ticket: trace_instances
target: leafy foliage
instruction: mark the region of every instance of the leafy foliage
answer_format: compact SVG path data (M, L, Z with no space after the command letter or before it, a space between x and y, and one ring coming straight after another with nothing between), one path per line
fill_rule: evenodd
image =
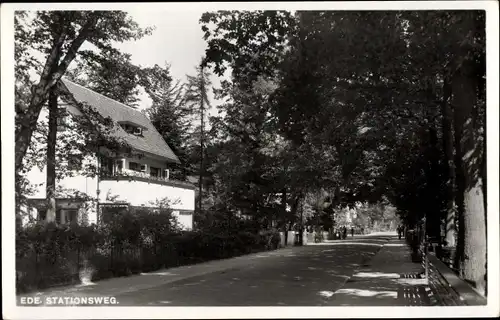
M152 105L146 112L155 127L180 160L180 164L173 164L171 175L173 179L182 180L186 180L187 175L192 171L192 165L189 158L189 150L190 124L189 120L191 113L185 105L185 86L178 81L175 83L170 74L170 67L167 63L164 68L157 65L151 68L143 68L141 78L141 85L152 100Z
M447 170L452 164L457 173L457 201L470 196L468 188L476 188L486 176L481 168L483 132L484 60L484 13L475 11L336 12L298 11L294 16L285 12L268 11L242 12L225 11L204 14L201 20L207 43L206 61L220 75L227 67L232 69L232 83L223 83L218 93L228 102L223 105L223 116L213 120L217 136L223 139L217 146L225 158L219 157L214 163L224 163L224 169L230 177L214 174L230 190L228 199L237 207L244 207L236 195L243 194L253 206L249 211L258 212L255 204L262 203L267 194L276 194L283 190L292 191L287 204L295 204L322 188L330 196L333 207L353 206L356 202L384 203L386 198L392 202L403 221L411 228L425 215L429 234L439 237L447 198L454 186L447 182ZM469 233L471 243L480 236L472 231L486 227L469 216L482 217L482 209L477 214L458 205L458 210L470 225L462 224L459 229ZM259 78L276 84L268 96L259 96L252 88ZM443 112L443 105L450 102L450 96L464 98L453 104L454 119ZM306 207L306 213L316 219L325 214L311 202ZM280 138L282 142L272 147L263 145L263 136ZM457 155L453 161L445 152L441 141L448 145L453 144ZM464 81L461 88L469 88L468 95L460 90L449 92L449 87L458 88L457 81ZM370 226L374 217L367 216L357 219ZM455 130L441 126L447 121L455 121ZM275 150L264 157L258 152L259 148ZM471 163L464 150L468 150L478 157ZM467 198L471 209L475 200ZM466 116L463 110L475 110ZM456 143L448 140L453 133Z
M15 22L15 45L16 67L16 105L16 154L15 158L16 172L21 170L24 158L32 140L32 135L39 117L42 107L47 100L49 93L58 82L78 55L90 60L99 56L93 49L80 50L83 44L88 43L94 46L100 54L115 53L112 48L112 43L134 39L138 39L151 32L150 28L143 29L124 12L120 11L37 11L30 14L22 11L17 11ZM31 71L40 76L38 82L32 82L28 74Z
M53 223L41 223L17 229L16 238L16 287L19 292L27 292L55 285L65 285L82 281L93 281L115 276L124 276L141 272L149 272L165 267L175 266L228 257L258 251L276 249L280 238L276 232L252 233L234 229L222 234L213 229L208 229L201 232L180 232L169 208L164 206L155 210L140 208L129 210L116 210L116 216L99 226L57 225Z
M129 106L136 107L139 101L138 97L141 72L141 68L132 64L131 59L131 55L123 53L114 48L105 48L98 54L90 51L78 59L76 66L68 70L66 76L72 81L112 99L125 104Z

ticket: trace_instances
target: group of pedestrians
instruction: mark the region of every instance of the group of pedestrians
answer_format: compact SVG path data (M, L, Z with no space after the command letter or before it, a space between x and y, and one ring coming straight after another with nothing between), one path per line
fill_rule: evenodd
M347 236L348 230L346 226L342 226L337 232L337 237L344 240L348 237ZM351 236L354 237L354 229L352 226L350 229Z
M404 227L401 225L400 224L397 228L398 236L400 240L404 234Z

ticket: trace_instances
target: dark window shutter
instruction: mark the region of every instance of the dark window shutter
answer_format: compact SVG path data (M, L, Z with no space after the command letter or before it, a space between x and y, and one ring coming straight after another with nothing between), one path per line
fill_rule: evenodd
M38 211L38 219L39 221L43 221L47 219L46 218L47 210L46 209L42 209Z
M56 223L59 224L61 223L61 213L62 215L61 209L57 209L59 210L56 210Z

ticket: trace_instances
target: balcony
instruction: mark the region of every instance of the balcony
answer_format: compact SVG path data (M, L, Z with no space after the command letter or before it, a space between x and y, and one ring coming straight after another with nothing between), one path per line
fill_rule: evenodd
M169 178L154 176L144 172L127 169L122 169L113 173L107 172L103 172L100 176L100 181L139 181L148 183L168 186L181 188L195 190L196 187L191 183L174 180L169 179Z
M153 177L143 173L130 170L123 170L112 175L102 175L99 182L99 199L100 203L120 202L126 202L133 206L150 206L161 200L168 199L171 208L175 210L190 211L194 211L195 199L195 186L191 184L184 182L168 180L156 177Z

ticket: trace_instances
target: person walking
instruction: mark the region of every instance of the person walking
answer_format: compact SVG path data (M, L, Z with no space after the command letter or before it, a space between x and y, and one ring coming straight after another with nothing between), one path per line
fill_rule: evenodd
M347 230L346 226L344 226L343 231L343 239L345 240L347 237Z
M354 227L351 227L351 236L354 237Z
M401 240L402 234L402 227L399 225L397 228L397 229L399 240Z

